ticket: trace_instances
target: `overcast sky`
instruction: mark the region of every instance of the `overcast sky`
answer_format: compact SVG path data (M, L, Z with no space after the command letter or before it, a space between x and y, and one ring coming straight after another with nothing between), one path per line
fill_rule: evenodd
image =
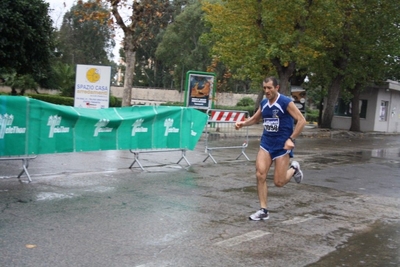
M44 1L50 4L50 15L54 22L56 27L58 28L61 26L63 15L71 8L73 4L77 2L76 0L46 0Z
M56 28L59 28L61 25L63 17L66 12L70 10L73 5L76 4L77 0L43 0L46 2L50 4L50 15L53 21ZM120 45L119 45L122 39L121 33L118 33L115 39L116 45L113 51L114 56L114 61L118 63L119 55L119 49Z

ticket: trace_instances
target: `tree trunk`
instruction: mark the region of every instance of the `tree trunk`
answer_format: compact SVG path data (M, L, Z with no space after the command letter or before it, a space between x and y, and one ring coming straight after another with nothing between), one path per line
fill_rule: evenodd
M133 49L129 48L125 50L125 57L126 67L124 81L124 89L123 93L122 106L129 106L131 105L132 93L133 80L134 76L135 64L135 56L136 52Z
M122 106L130 106L132 97L132 90L134 74L135 66L135 57L137 48L136 44L135 39L136 22L141 19L141 17L137 18L135 12L137 11L134 7L132 10L132 23L127 27L124 21L119 12L119 5L121 1L115 1L107 0L111 5L111 11L115 19L115 21L124 32L124 40L123 38L125 57L125 61L126 67L124 77L124 89L123 93ZM138 2L134 1L134 6L139 4Z
M290 62L287 67L286 67L281 64L279 59L273 59L272 62L276 69L279 77L280 83L280 87L279 91L281 94L289 96L290 92L289 87L290 83L289 81L294 72L296 64L294 62Z
M322 123L322 115L323 113L324 101L322 97L319 103L319 107L318 122L318 126L320 127Z
M265 94L263 90L259 90L261 91L258 93L254 109L254 113L258 110L260 103L264 97Z
M324 110L321 124L321 128L331 128L331 124L334 113L334 108L340 92L340 86L343 79L343 75L337 75L332 82L332 83L328 90L327 102L325 108L324 106Z
M360 122L360 103L359 101L362 88L360 84L356 84L355 87L351 92L353 94L352 103L352 109L351 115L352 113L350 131L359 132L361 131Z
M11 95L16 96L17 95L17 91L15 87L11 87Z

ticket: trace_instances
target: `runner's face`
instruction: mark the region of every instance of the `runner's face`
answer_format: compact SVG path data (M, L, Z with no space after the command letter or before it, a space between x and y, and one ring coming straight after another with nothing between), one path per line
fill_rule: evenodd
M273 82L271 81L266 82L268 83L263 82L263 87L265 94L266 98L270 100L274 100L277 97L278 91L279 86L275 87L273 86Z

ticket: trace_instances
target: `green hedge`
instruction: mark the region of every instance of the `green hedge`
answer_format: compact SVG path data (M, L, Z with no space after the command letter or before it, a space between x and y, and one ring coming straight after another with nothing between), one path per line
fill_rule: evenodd
M65 97L56 95L42 94L27 94L26 96L39 100L44 101L50 103L61 105L69 106L73 106L74 104L74 98L70 97Z
M184 106L184 103L182 102L165 102L167 103L162 103L159 105L166 106Z
M306 112L305 116L307 121L310 122L317 122L318 120L319 114L319 110L315 109L307 109Z
M240 99L236 105L237 106L245 107L249 106L253 106L255 105L255 101L252 98L248 97L243 97L241 100Z

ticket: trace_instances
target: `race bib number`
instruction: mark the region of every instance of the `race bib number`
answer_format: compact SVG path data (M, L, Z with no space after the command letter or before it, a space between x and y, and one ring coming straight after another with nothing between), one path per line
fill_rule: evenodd
M264 127L264 129L268 132L278 132L279 126L279 118L266 118L263 123Z

